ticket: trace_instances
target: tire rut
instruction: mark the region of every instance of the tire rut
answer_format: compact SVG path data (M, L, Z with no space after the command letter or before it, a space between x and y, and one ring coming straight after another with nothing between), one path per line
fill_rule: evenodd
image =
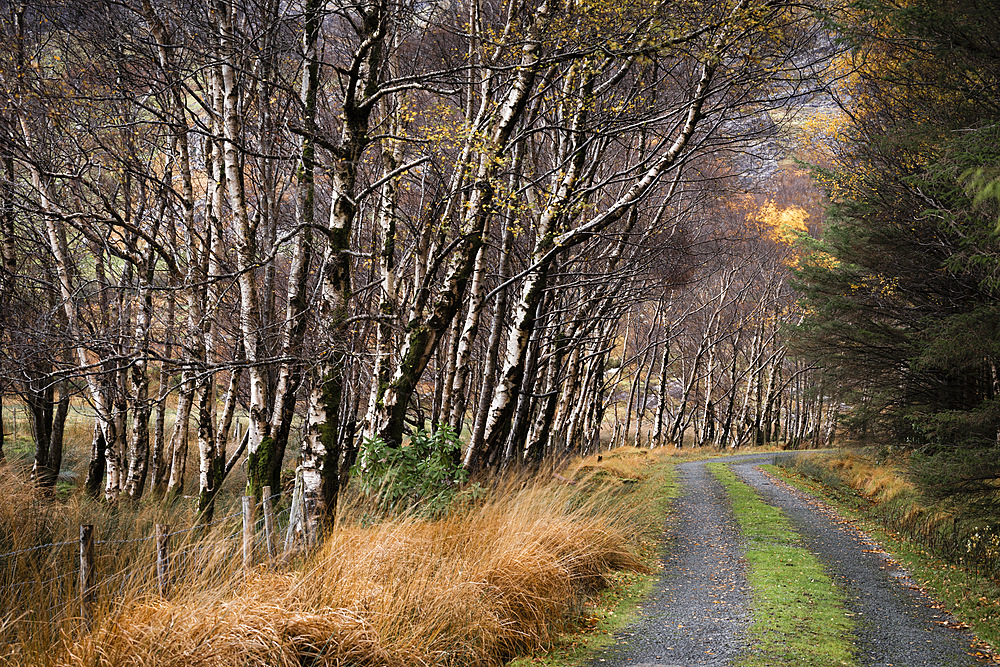
M616 637L616 644L598 655L591 665L621 667L691 665L726 665L746 648L745 635L750 619L750 593L746 581L738 532L726 492L700 461L677 465L681 494L675 501L665 535L668 545L662 564L663 571L651 594L640 610L640 620Z

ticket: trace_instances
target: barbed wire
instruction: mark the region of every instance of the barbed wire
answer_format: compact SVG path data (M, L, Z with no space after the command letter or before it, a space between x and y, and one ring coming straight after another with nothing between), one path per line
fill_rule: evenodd
M95 546L100 545L105 545L128 544L146 541L153 539L156 535L152 535L144 537L122 540L95 540L94 542Z
M197 523L188 527L169 532L166 536L171 537L207 528L242 516L242 510L238 510L206 523ZM0 559L5 559L44 549L75 545L79 545L79 540L71 540L51 543L46 543L0 554ZM155 538L155 534L146 536L119 540L95 540L95 545L104 545L127 544L147 541ZM282 517L290 513L288 508L275 513L275 518ZM259 525L263 521L263 517L257 517L254 525ZM274 500L282 495L277 493L267 499Z
M7 590L12 590L20 587L32 585L30 586L42 587L63 578L77 575L77 572L67 572L43 581L29 580L22 581L11 584L0 586L0 591Z
M7 558L47 548L51 548L72 545L78 545L80 540L74 540L72 541L68 541L43 544L15 551L0 554L0 558Z

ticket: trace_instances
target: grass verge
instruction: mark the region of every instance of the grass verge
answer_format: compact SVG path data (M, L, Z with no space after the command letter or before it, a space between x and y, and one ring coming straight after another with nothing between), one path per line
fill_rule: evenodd
M847 616L844 597L824 571L818 560L802 546L799 536L781 512L762 501L751 488L740 481L724 462L707 464L710 470L727 490L746 545L746 558L749 564L748 580L753 590L753 621L749 629L752 649L737 663L744 667L778 667L782 666L821 667L857 664L849 638L852 634L853 624Z
M823 481L814 475L784 467L774 467L772 472L790 484L824 500L876 541L911 574L914 581L923 588L928 595L939 603L972 631L980 642L977 656L1000 663L996 650L1000 645L1000 583L963 568L961 563L952 563L918 542L886 527L874 510L877 496L870 497L859 490L853 490L849 479L840 478L836 472L844 467L839 458L830 458L834 465L824 468L822 459L814 459L807 464L810 471L823 467ZM888 474L883 470L878 470L869 475L862 475L861 479L871 479Z
M603 464L592 456L581 463L580 473L595 465L603 466L624 479L632 476L635 482L623 490L625 499L637 507L643 507L647 523L641 530L643 537L641 555L654 574L619 572L610 579L608 588L589 600L579 623L560 635L549 651L513 661L511 667L527 667L532 664L548 667L577 667L587 663L602 649L613 643L615 633L625 629L635 618L640 605L651 590L661 565L663 555L670 545L662 540L662 526L668 521L671 504L680 492L674 473L674 466L682 462L720 457L719 453L713 450L671 447L651 450L623 448L604 456Z
M11 500L20 492L18 507L0 513L3 571L18 574L0 583L24 594L6 598L0 618L0 643L8 647L0 665L210 667L329 665L502 665L519 655L580 655L591 645L610 640L621 613L648 590L649 563L657 548L671 485L669 464L660 453L624 449L598 460L586 460L559 475L509 479L484 499L472 500L436 522L407 515L372 524L347 510L319 550L289 567L270 564L245 573L239 565L238 517L219 523L215 531L178 546L169 600L157 596L147 524L161 519L157 506L90 506L78 495L64 503L39 497L28 483L8 469L0 476ZM78 619L71 528L91 513L102 516L98 561L101 591L90 631ZM172 516L169 523L184 525L183 516ZM44 585L54 575L59 586Z

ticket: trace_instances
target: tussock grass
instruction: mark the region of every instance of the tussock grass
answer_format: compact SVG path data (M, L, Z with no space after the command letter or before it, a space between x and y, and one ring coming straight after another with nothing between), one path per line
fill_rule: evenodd
M155 599L135 601L127 614L120 614L106 620L97 631L66 647L64 655L56 664L77 665L156 665L165 667L268 666L281 667L306 664L327 664L390 665L396 663L381 646L377 635L363 617L348 610L310 606L300 595L293 576L256 572L229 591L213 591L169 601ZM335 655L340 663L324 658Z
M169 600L156 593L152 533L156 522L181 527L195 523L189 506L118 505L110 509L77 496L63 503L36 497L29 483L7 473L0 482L14 493L19 511L0 510L0 535L4 552L62 540L72 544L29 552L3 561L3 585L60 577L53 586L26 586L22 598L4 598L0 641L9 647L0 664L78 667L102 665L220 667L307 665L501 665L513 657L545 648L582 613L584 601L618 570L644 571L638 548L641 509L621 501L617 492L622 482L593 483L594 472L573 467L562 472L573 485L546 475L504 481L483 500L471 501L435 522L406 515L370 525L362 502L345 509L318 549L288 567L262 566L250 572L241 571L236 516L199 531L187 531L174 537L174 575ZM79 523L94 523L98 539L99 601L91 631L82 626L76 596L76 540ZM229 509L220 506L216 516L224 517Z
M905 455L878 459L861 450L852 449L831 453L808 455L793 459L791 465L781 464L821 483L834 492L839 492L843 501L852 502L888 527L951 557L961 558L959 551L965 539L961 519L952 509L927 503L907 475Z
M901 463L893 460L878 463L852 450L845 450L829 456L826 463L840 478L846 484L874 502L885 502L903 498L912 498L916 491L914 486L902 472Z
M6 499L0 506L0 644L6 645L8 655L0 656L0 664L53 665L54 647L65 646L70 639L79 635L82 627L78 580L80 525L94 525L95 553L96 617L102 620L123 612L123 603L144 599L156 590L154 525L163 523L172 526L173 580L176 587L195 586L211 579L219 581L233 578L239 545L235 539L237 514L212 525L193 529L197 517L189 503L135 504L123 502L111 507L78 493L63 501L43 495L23 476L8 466L0 466L0 492ZM229 508L221 508L217 515L223 517Z

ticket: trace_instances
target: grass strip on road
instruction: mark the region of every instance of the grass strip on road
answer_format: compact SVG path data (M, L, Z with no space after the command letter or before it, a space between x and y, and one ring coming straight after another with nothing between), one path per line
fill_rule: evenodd
M781 511L764 503L751 488L739 480L724 462L708 463L709 469L727 490L746 545L746 557L749 564L747 576L753 592L753 620L749 629L751 648L738 664L743 667L823 667L857 664L852 642L853 624L846 609L844 596L826 574L816 557L802 546L801 538Z

